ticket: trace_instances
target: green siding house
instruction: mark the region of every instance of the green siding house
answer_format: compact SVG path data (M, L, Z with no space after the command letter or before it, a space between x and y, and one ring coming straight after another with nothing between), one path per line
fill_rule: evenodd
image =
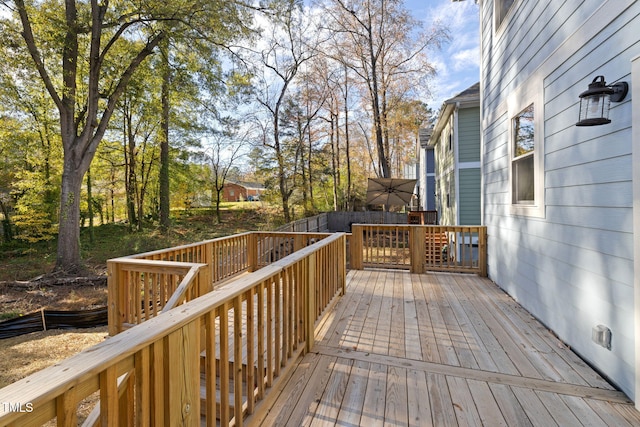
M441 225L481 225L481 203L480 132L479 82L478 82L456 96L444 102L429 141L429 146L433 147L435 155L435 180L436 206Z

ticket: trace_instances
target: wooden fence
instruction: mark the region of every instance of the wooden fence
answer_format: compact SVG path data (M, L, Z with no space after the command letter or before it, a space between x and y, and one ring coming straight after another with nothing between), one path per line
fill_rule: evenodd
M323 213L318 215L297 220L284 225L278 228L276 231L281 232L326 232L329 230L327 222L329 213Z
M0 402L22 403L23 412L0 407L0 425L37 426L56 418L59 426L77 426L78 404L93 394L99 395L100 406L98 422L105 426L141 425L242 426L246 415L260 409L259 403L268 398L270 388L291 369L297 357L313 347L315 327L322 315L344 289L346 283L345 250L345 234L336 234L316 242L253 273L241 276L226 285L183 304L180 308L159 313L89 349L0 390ZM166 269L154 273L203 279L211 270L207 263L187 263L186 270L177 268L175 261L160 261L167 265ZM136 273L137 266L148 266L150 260L122 259L112 264L112 274L117 263L118 278ZM142 307L154 303L146 300L142 291Z
M377 211L349 211L347 212L330 212L324 213L311 217L300 219L280 227L275 231L282 232L351 232L351 228L352 224L404 224L408 223L408 213ZM424 223L437 223L437 214L434 216L432 211L429 211L428 221L434 221Z
M487 277L486 226L451 226L403 225L353 224L350 242L350 266L354 269L361 269L365 267L394 268L408 269L415 273L421 273L428 271L471 272Z

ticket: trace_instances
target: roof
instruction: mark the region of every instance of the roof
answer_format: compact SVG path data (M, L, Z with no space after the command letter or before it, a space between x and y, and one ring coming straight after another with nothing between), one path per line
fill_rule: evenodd
M474 102L479 101L480 95L480 91L479 82L478 82L461 92L454 96L454 97L444 101L444 104L452 104L459 103Z
M420 128L419 131L419 139L420 147L422 148L426 148L430 139L431 135L433 131L433 126L428 127L430 128Z
M235 184L248 189L253 189L264 190L266 189L263 184L262 184L255 182L232 181L227 181L227 183L231 184Z
M449 99L444 101L434 128L428 143L429 146L434 146L438 140L439 136L446 124L447 120L454 110L456 108L476 107L480 105L480 87L478 82Z

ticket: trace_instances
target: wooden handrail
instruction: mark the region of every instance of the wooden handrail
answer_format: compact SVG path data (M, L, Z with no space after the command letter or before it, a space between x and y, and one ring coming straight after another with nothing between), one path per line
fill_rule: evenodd
M326 233L249 232L231 236L114 259L107 262L109 297L109 334L114 335L133 325L147 320L168 309L167 304L171 301L170 307L208 293L217 286L244 272L252 272L288 255L301 248L330 235ZM189 275L188 271L195 264L199 265L197 287L189 282L189 278L195 278L194 274Z
M161 311L162 313L172 309L181 303L185 300L187 296L187 292L190 291L196 281L197 275L200 268L192 267L186 275L181 283L162 309ZM207 267L203 263L198 266Z
M45 369L0 390L0 401L29 403L30 413L12 412L0 406L0 425L40 425L55 417L59 425L75 425L78 403L97 391L100 396L100 417L102 425L201 425L203 413L207 425L241 425L245 416L259 409L257 403L266 398L269 389L288 373L297 357L312 347L315 327L327 309L345 289L345 236L337 233L249 275L241 276L224 286L181 305L179 310L166 311L60 363ZM155 265L142 260L121 261L121 265L137 269ZM208 270L198 263L195 268ZM173 272L176 266L166 267Z
M160 314L178 289L179 293L172 304L191 299L210 291L212 287L207 264L152 260L128 257L115 259L107 261L108 285L108 314L109 334L113 336L123 331L126 325L132 325L141 323Z

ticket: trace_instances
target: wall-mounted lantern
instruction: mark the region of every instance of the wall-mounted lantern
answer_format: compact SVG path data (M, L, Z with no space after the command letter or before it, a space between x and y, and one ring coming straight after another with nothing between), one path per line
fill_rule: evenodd
M588 89L580 94L580 105L579 120L575 126L596 126L611 123L609 118L610 102L621 102L626 97L628 90L628 84L625 82L618 82L612 85L607 85L603 76L597 76L589 86Z

